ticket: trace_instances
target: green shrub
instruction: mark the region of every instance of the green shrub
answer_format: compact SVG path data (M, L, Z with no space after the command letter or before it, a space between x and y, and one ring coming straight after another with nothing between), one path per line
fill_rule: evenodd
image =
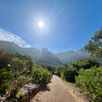
M63 70L60 74L60 77L63 79L65 79Z
M27 102L27 95L25 93L21 92L17 93L17 94L20 98L20 100L19 98L17 102Z
M2 95L6 93L6 92L9 88L11 84L11 81L6 81L1 84L0 85L0 94Z
M33 82L39 84L47 84L50 77L50 74L48 70L43 68L33 68L32 73Z
M70 66L64 70L64 79L69 82L75 82L75 76L79 75L78 74L77 70L75 70L77 69L72 66Z
M93 66L97 66L98 68L99 64L94 58L85 58L83 59L82 59L73 63L72 62L73 67L74 67L79 71L82 67L84 69L88 69L92 67Z
M11 84L11 80L12 76L9 70L7 69L9 68L4 68L0 69L0 94L4 94Z
M97 66L98 68L99 65L96 61L95 59L87 58L83 59L82 59L78 61L74 62L71 64L65 65L65 68L63 72L64 73L64 77L63 78L67 81L71 82L75 82L75 77L79 75L79 70L83 69L81 68L85 69L89 69L93 66Z
M76 77L76 84L81 87L90 98L92 101L97 102L102 102L102 67L97 67L99 68L95 67L90 68L92 69L81 70L79 73L79 75L80 76Z
M15 55L13 55L13 57L10 63L10 66L14 75L14 77L16 77L22 75L27 75L31 73L32 67L32 60L29 58L28 57L17 54Z
M17 93L24 84L25 82L25 78L21 78L23 77L16 79L18 80L13 80L12 83L7 91L6 96L10 98L11 97L15 97Z

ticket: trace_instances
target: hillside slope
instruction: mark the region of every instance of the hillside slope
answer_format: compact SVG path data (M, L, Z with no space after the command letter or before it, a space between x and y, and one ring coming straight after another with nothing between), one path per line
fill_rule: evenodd
M58 53L56 55L61 61L63 64L70 63L74 61L76 61L83 58L87 58L91 55L90 54L86 52L81 50L76 50L78 51L70 51Z
M54 65L55 66L61 64L61 62L58 58L57 56L56 58L56 55L49 51L44 48L41 50L35 48L29 47L30 48L25 48L21 47L16 44L15 44L12 42L4 41L0 41L0 48L1 48L13 53L19 53L23 55L30 56L33 60L35 62L39 64L50 65Z

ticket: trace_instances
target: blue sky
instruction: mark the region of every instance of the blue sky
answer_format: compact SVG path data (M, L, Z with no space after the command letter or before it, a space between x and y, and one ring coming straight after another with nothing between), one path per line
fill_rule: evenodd
M13 33L16 34L26 41L31 45L34 47L39 48L48 48L50 51L57 52L72 50L76 50L82 48L89 40L92 36L102 25L102 0L0 0L0 27ZM45 21L45 25L44 29L39 29L36 25L39 20Z

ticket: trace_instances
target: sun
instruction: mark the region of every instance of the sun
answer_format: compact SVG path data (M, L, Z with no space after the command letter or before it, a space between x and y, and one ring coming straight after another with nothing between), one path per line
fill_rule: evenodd
M45 22L43 21L38 21L37 26L38 24L38 27L42 29L43 28L45 27Z

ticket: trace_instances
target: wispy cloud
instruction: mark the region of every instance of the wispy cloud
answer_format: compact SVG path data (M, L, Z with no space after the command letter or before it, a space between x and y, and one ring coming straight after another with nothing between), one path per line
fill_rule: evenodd
M0 28L0 40L3 41L7 41L12 42L20 46L21 47L31 47L31 45L29 44L20 37L10 32Z

